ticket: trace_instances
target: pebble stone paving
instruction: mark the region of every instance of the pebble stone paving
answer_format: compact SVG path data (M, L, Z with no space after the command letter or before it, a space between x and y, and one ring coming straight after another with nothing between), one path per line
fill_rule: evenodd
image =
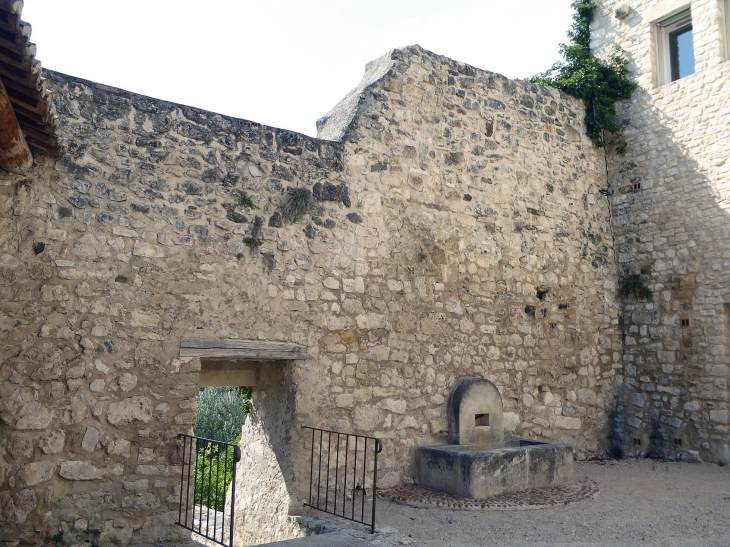
M598 494L599 490L598 484L593 480L586 478L568 485L543 488L519 493L507 494L481 499L464 498L446 493L417 486L402 487L379 492L378 497L400 504L416 507L434 507L458 509L483 510L507 510L534 509L572 504L593 498Z

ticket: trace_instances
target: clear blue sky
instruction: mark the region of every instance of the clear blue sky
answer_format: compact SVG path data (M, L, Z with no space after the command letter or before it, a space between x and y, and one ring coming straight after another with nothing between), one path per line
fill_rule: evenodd
M316 119L329 111L362 78L364 64L393 48L417 43L434 52L514 78L525 77L544 70L558 59L557 45L563 41L572 19L569 0L204 0L25 0L23 19L33 25L32 41L38 45L38 56L44 67L156 97L314 135Z

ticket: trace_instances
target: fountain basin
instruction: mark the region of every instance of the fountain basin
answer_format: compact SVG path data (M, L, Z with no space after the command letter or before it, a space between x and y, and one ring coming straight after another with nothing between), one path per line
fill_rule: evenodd
M570 484L574 479L572 445L565 443L552 443L513 438L493 446L448 444L417 447L417 460L419 477L418 485L467 498L485 498L501 494L521 492L538 488Z

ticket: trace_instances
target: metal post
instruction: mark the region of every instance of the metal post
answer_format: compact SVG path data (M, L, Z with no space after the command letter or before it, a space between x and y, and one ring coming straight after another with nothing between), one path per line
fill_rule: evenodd
M181 472L180 495L180 501L178 518L178 522L181 522L182 510L182 505L183 487L184 480L185 460L186 438L179 433L177 437L179 440L182 436L183 441L182 458Z
M347 490L347 477L348 461L349 439L349 433L346 436L345 458L344 473L343 496L343 507L342 516L345 517L346 494Z
M188 480L187 484L186 505L186 514L185 525L187 526L188 522L188 518L190 495L190 481L192 469L193 462L192 455L193 439L190 439L190 445L188 465ZM194 527L194 513L191 517L191 528ZM195 496L195 489L196 485L194 485L193 492L193 499ZM193 474L193 479L195 478Z
M354 514L356 493L357 475L357 454L358 440L359 440L358 436L355 436L355 450L353 460L354 464L353 479L353 487L352 510L351 517L354 521Z
M216 487L215 505L217 506L219 498L221 493L219 492L220 484L219 478L220 474L220 470L221 456L220 449L222 445L217 446L216 458L217 462L216 469L216 478L215 489ZM217 508L214 514L214 537L216 537L217 531L217 515L218 511ZM224 500L223 507L225 510L225 495ZM226 452L227 454L227 447ZM225 474L225 468L224 471Z
M339 458L340 439L340 435L341 434L337 433L336 450L336 457L335 480L334 495L333 508L333 512L336 513L336 508L337 506L336 501L338 482Z
M236 466L237 462L241 460L241 451L239 446L234 447L233 469L232 492L231 516L230 525L230 530L229 534L230 546L233 547L233 543L234 521L235 513L234 509L235 505L235 494L236 472Z
M320 504L321 480L321 474L322 452L322 447L323 431L320 429L319 459L318 468L318 489L317 504L318 508Z
M309 495L308 502L311 506L312 500L312 493L313 471L313 463L314 451L315 435L315 431L316 430L312 429L312 443L311 447L310 470L310 480Z
M212 482L212 470L213 452L212 448L214 443L208 443L208 501L206 507L206 536L210 535L209 534L209 521L210 513ZM202 511L202 499L201 501L201 513Z
M371 528L371 534L374 534L375 528L376 500L377 496L377 472L378 454L382 449L382 444L380 440L376 440L375 446L374 461L373 489L372 511Z
M225 540L225 512L226 508L225 499L224 495L224 500L222 513L221 520L222 518L221 540L222 544ZM225 450L224 467L224 477L226 476L228 468L228 464L229 446L226 446ZM233 513L234 505L234 501L232 496L231 513L231 519ZM232 481L235 482L235 473L232 476Z
M362 493L361 516L361 522L365 521L364 520L364 506L366 491L366 470L367 448L367 437L364 438L363 463L363 470Z
M325 510L328 509L328 501L329 485L330 467L331 445L331 436L332 432L330 431L328 434L328 440L327 463L326 483L325 500Z

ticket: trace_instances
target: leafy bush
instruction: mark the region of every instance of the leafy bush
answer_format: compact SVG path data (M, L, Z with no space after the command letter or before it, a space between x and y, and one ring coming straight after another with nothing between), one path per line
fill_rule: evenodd
M201 504L221 512L224 508L227 489L233 478L233 469L234 447L228 445L225 449L211 442L198 450L195 469L194 485L195 491L195 504Z
M230 442L239 436L248 411L248 398L244 396L243 388L209 387L201 391L198 397L197 420L194 430L195 436L225 442Z
M236 444L240 441L242 427L250 408L249 404L252 387L209 387L202 390L198 397L197 422L194 428L195 436L218 441ZM221 511L225 504L226 491L233 477L234 446L223 447L215 444L198 441L193 485L194 491L194 502Z
M593 54L590 48L590 25L598 0L574 0L571 5L575 10L572 27L568 34L571 44L560 44L560 51L564 60L555 64L545 72L529 79L534 83L555 87L574 97L585 100L587 104L585 119L588 135L598 148L614 144L618 153L625 153L626 143L623 137L623 128L614 109L614 103L618 100L629 99L637 84L627 79L627 60L622 57L620 47L615 46L606 60L600 59Z

